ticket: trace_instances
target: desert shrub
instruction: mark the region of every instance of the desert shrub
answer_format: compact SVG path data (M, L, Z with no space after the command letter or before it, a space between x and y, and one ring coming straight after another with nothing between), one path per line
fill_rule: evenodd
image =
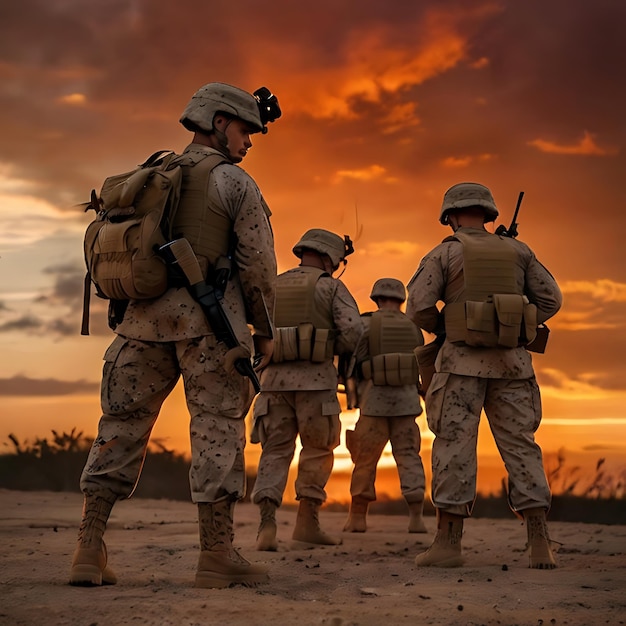
M92 441L74 428L70 433L59 433L52 429L52 438L37 438L32 443L28 441L21 442L12 434L8 437L10 444L6 444L12 451L0 455L0 488L29 491L38 490L80 492L79 479L91 446ZM168 450L160 441L156 440L150 443L139 483L135 492L135 497L162 498L181 500L190 500L188 475L190 464L184 455Z

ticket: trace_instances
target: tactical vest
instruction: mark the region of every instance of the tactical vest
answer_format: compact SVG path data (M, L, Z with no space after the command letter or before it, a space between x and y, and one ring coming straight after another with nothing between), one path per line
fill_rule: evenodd
M419 380L419 371L414 349L424 343L421 333L413 322L400 312L383 310L378 310L370 314L369 335L369 358L361 363L361 373L364 379L373 381L374 385L384 385L397 386L417 384Z
M219 258L228 256L231 241L232 225L231 219L220 211L220 207L211 206L208 195L208 179L209 173L215 166L215 159L209 159L206 152L198 152L188 151L178 157L177 161L182 167L182 191L177 211L172 227L172 232L177 236L183 236L188 240L197 257L204 257L211 267L215 266Z
M320 277L329 275L321 269L305 266L301 266L298 272L287 272L277 276L275 311L274 320L275 326L273 362L302 360L316 362L331 360L334 355L335 326L331 311L321 311L316 304L315 297L316 285Z
M464 288L460 299L455 302L447 303L444 309L446 336L450 342L477 347L495 347L512 348L527 344L535 338L537 325L537 309L518 288L516 278L517 252L509 239L488 234L474 235L458 232L450 239L460 241L463 246L463 268Z

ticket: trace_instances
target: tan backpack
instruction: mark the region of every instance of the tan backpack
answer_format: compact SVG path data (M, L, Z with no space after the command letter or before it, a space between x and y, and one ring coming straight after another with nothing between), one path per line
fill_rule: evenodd
M156 152L134 170L106 178L99 196L92 189L90 202L84 210L94 209L96 217L87 228L84 239L84 253L87 270L84 286L83 320L81 334L89 334L89 310L91 283L95 284L96 294L102 298L112 300L147 299L159 297L166 291L168 285L166 264L157 249L171 239L171 225L180 195L182 172L180 165L170 163L177 154L168 150Z

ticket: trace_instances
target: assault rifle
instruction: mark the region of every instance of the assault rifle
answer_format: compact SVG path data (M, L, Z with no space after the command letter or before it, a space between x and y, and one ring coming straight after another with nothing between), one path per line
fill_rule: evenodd
M230 349L241 347L222 305L223 293L204 280L201 268L190 244L184 237L165 244L159 248L160 253L169 264L175 267L184 278L189 292L200 305L218 341L222 341ZM259 393L261 389L259 380L249 359L241 357L235 360L235 368L241 375L249 378L253 385L255 392Z
M498 226L495 232L496 235L504 236L514 238L518 236L518 232L517 227L518 225L516 221L524 194L522 190L519 194L516 206L512 220L511 224L508 229L503 225Z

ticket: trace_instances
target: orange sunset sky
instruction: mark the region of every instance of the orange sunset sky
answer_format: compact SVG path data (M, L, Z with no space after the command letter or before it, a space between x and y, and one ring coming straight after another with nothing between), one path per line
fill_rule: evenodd
M80 336L83 276L82 235L91 217L75 207L108 175L130 169L160 148L182 150L191 137L177 121L192 93L204 83L223 80L251 91L264 84L278 96L284 115L254 145L243 165L258 183L271 209L280 271L297 263L290 248L307 228L321 227L352 236L357 247L342 278L364 312L372 309L368 291L377 277L394 276L407 283L423 255L449 233L437 222L443 193L450 185L465 180L482 182L492 188L504 224L509 224L519 191L526 192L519 219L520 236L558 279L564 294L564 308L549 324L552 330L547 353L533 357L544 403L544 420L537 436L547 457L564 448L572 464L591 468L602 457L615 475L626 472L626 264L622 237L626 226L625 4L614 0L470 1L364 0L260 3L249 0L148 0L26 0L1 5L0 17L0 451L9 451L8 434L30 441L75 427L93 437L99 416L99 381L104 351L111 339L102 302L92 303L92 335ZM179 388L166 404L154 434L170 447L187 451L187 414ZM500 465L486 426L481 433L481 463ZM427 460L431 439L423 415L420 420ZM349 468L343 446L337 453L337 469ZM355 415L345 414L344 425L353 424ZM253 463L259 446L248 447Z

